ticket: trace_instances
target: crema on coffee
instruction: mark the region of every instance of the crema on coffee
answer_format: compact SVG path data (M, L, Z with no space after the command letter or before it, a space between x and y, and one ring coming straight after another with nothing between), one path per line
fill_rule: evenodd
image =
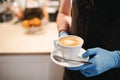
M61 37L63 38L59 39L60 44L64 45L65 46L76 46L82 43L82 42L78 37L72 36L68 36L64 37Z

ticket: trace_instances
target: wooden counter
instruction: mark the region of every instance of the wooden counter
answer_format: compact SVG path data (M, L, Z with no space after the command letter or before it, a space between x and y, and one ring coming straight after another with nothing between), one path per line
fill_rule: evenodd
M57 31L57 27L55 22L51 22L41 27L39 31L37 33L33 34L26 34L27 29L23 28L21 24L22 23L15 24L8 22L6 23L0 23L0 54L6 54L4 53L9 54L35 54L46 53L50 53L53 49L54 47L53 42L56 38L57 40L57 35L58 35Z

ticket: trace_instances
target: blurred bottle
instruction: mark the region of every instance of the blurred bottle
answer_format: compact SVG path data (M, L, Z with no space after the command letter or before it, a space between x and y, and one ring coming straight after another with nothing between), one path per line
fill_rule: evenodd
M23 11L21 7L20 7L16 1L14 1L12 6L13 14L14 12L14 17L16 17L18 19L22 19L23 17Z
M9 21L13 18L13 14L11 8L11 3L6 0L5 1L3 0L1 1L0 2L0 22L5 22Z

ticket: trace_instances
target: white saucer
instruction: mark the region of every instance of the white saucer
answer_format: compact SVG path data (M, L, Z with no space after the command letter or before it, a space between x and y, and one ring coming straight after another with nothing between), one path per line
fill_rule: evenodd
M62 54L61 51L55 50L53 52L52 51L50 56L52 61L58 65L65 67L77 67L83 65L83 63L72 63L64 62L60 62L56 61L53 57L55 55L61 56L62 58ZM79 60L84 61L88 61L89 57L85 58L83 58L81 57L82 53L87 52L82 48L80 51L79 57L80 56Z

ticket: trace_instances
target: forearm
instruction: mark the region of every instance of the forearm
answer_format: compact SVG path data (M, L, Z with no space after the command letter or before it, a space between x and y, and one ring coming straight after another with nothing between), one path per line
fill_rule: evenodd
M57 24L58 30L59 32L64 31L69 32L69 29L70 25L66 19L65 17L67 16L61 13L59 13L57 17Z
M57 17L57 21L58 31L60 32L61 31L65 31L69 32L69 29L71 25L71 18L70 20L71 14L71 6L70 8L71 4L70 6L70 0L61 0L60 3L60 5ZM68 19L69 16L69 21Z

